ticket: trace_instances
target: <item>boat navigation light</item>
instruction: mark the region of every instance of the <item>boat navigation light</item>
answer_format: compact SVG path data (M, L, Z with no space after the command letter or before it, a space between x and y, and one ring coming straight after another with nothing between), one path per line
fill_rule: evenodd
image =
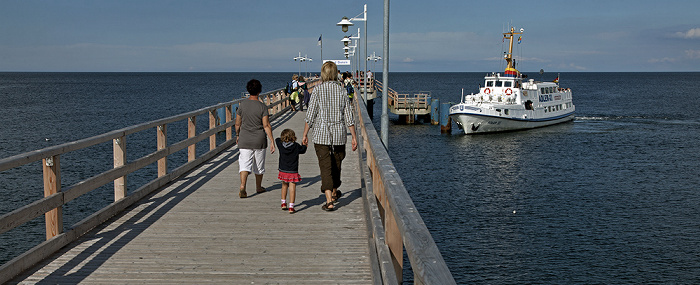
M521 33L524 32L524 28L521 28L520 31Z

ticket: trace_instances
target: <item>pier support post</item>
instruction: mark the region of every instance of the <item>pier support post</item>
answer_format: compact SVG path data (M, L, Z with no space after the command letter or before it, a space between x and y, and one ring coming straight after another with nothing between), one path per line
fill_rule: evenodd
M161 150L167 148L167 124L157 126L157 150ZM167 156L158 160L157 165L158 173L158 177L161 177L167 174ZM213 120L213 115L211 119Z
M226 107L225 122L227 123L231 121L232 119L232 106L228 106ZM226 129L226 139L227 141L232 140L233 136L232 135L232 129L233 128L229 127L227 128Z
M430 116L431 124L434 125L438 125L439 123L440 106L440 102L439 99L432 99L431 102L431 111Z
M113 140L113 164L114 168L120 167L126 164L126 136L120 136L122 137ZM114 180L114 201L117 201L125 197L127 193L126 188L126 176L122 176Z
M188 138L192 138L196 136L196 116L195 116L188 118ZM191 144L193 145L188 146L188 162L193 161L196 159L196 144ZM230 128L226 130L228 131L226 132L230 132Z
M451 119L449 116L450 104L448 103L442 103L440 106L440 125L441 133L451 133Z
M215 116L214 111L209 111L209 129L213 129L216 128ZM216 148L216 134L214 134L210 136L209 144L210 146L210 150L212 150Z
M60 160L58 155L42 159L43 167L44 197L48 197L61 191ZM45 213L46 239L48 240L59 234L63 233L63 224L62 205Z

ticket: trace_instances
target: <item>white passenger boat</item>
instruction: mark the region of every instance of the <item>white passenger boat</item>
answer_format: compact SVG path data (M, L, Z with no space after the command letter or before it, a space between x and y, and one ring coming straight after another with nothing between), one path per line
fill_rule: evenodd
M511 27L510 32L504 34L504 39L509 39L509 47L505 57L507 64L504 74L492 73L485 76L485 84L481 86L478 94L462 95L461 102L451 107L449 115L466 134L470 134L509 131L542 127L573 120L575 108L572 101L572 93L570 89L560 88L558 76L553 82L541 82L522 76L515 66L512 55L514 36L522 34L523 28L518 33Z

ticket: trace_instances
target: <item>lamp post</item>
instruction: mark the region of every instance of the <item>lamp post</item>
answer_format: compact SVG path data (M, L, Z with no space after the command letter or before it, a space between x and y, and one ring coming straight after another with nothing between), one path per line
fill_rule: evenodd
M388 66L389 58L389 24L390 0L384 0L383 35L383 54L384 58L383 63L383 70L382 74L383 78L382 105L382 111L380 127L381 127L381 138L384 145L388 150L388 94L387 96L389 81L388 75L389 69L389 64Z
M367 33L367 4L364 4L363 12L352 18L348 19L347 17L343 17L343 19L337 25L342 27L342 32L347 32L349 26L353 25L352 21L363 21L364 23L365 36L364 51L364 55L367 56L367 44L368 40ZM363 95L365 106L367 103L367 96L366 92L367 92L366 88L363 88ZM365 75L367 71L367 64L365 60L364 73ZM360 69L359 62L361 58L361 53L358 57L358 69ZM358 30L358 39L360 35L359 27ZM363 18L359 18L361 14Z
M381 56L376 56L376 54L374 51L372 55L367 57L367 61L374 61L373 68L376 72L376 63L377 61L382 59Z
M308 77L308 61L313 61L312 58L310 58L306 55L302 57L300 51L298 56L293 58L295 61L299 61L299 71L298 75L301 76L301 71L300 73L301 67L301 63L307 61L306 66L306 77Z
M313 59L308 57L306 54L302 60L305 61L306 61L305 68L306 78L310 77L309 76L308 69L308 63L309 61L313 61Z
M299 61L299 70L298 74L300 77L301 63L304 59L304 57L302 57L300 51L298 56L293 58L295 61Z

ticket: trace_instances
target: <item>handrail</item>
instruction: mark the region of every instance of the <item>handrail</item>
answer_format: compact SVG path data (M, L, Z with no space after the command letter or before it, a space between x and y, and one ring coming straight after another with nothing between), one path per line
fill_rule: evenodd
M234 106L246 99L242 98L189 112L128 127L88 138L0 159L0 172L18 167L41 160L44 174L44 187L45 197L0 216L0 235L42 215L46 216L46 230L47 240L0 266L0 284L7 281L81 236L150 193L173 180L211 158L236 143L232 133ZM114 168L69 186L62 188L60 173L60 157L64 154L110 141L114 144ZM64 231L62 207L68 202L102 186L114 182L115 199L113 203L103 208ZM126 136L150 129L156 129L157 150L126 164ZM127 196L125 179L126 175L156 162L158 163L158 176ZM281 88L260 95L261 100L268 106L271 121L290 108L289 95ZM167 125L188 119L187 139L169 145L167 141ZM167 156L186 148L188 149L188 162L167 173ZM209 129L197 134L196 127L196 117L208 113ZM195 148L197 143L208 138L210 142L210 150L197 158ZM217 126L216 121L216 111L225 108L225 122ZM226 131L226 140L217 146L216 133ZM309 90L317 85L319 80L307 82Z
M383 284L401 284L403 267L403 249L405 249L413 271L415 284L456 284L438 248L419 214L374 127L364 105L361 100L355 100L358 117L356 124L360 138L358 140L360 161L363 180L363 193L367 194L365 203L369 222L368 228L372 230L370 241L372 256L378 259Z

